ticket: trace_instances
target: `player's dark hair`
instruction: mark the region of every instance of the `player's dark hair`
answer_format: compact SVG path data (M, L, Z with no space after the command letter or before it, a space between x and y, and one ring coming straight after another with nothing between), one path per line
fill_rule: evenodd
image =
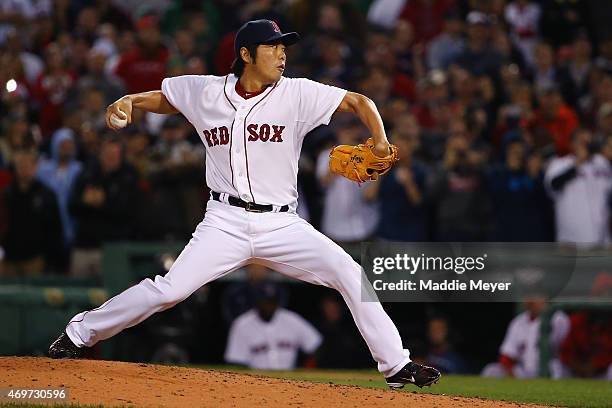
M233 62L231 66L232 73L239 78L243 74L246 63L244 61L239 55ZM248 50L250 57L251 55L254 64L256 61L256 51L259 44L255 44L244 47Z

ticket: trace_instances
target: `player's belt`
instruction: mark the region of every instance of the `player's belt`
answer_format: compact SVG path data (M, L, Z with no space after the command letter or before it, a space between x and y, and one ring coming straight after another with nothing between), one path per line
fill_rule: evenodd
M227 195L227 202L230 205L243 208L247 211L252 212L286 212L290 209L288 205L278 206L269 205L257 204L253 202L247 202L239 198ZM221 194L217 192L211 191L211 195L214 200L221 202L226 202L226 201L221 199Z

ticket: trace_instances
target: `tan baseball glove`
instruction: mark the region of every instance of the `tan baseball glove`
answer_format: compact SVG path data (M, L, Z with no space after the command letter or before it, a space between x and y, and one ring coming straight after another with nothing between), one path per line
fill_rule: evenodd
M360 184L365 181L376 180L378 176L387 173L392 165L399 160L397 147L391 143L390 148L390 154L385 157L378 157L373 152L374 141L370 137L365 144L360 144L356 146L344 145L340 145L333 148L330 154L329 168L334 173L345 177Z

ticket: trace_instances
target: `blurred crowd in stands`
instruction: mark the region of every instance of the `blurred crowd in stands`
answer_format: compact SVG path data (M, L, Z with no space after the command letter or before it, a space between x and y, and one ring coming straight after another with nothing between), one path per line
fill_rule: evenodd
M198 135L184 118L136 112L132 125L115 133L105 128L105 107L124 94L159 89L163 77L191 74L228 75L233 57L233 34L245 20L271 18L285 31L299 31L303 40L288 50L287 76L306 77L367 95L379 106L390 140L400 147L401 162L378 182L360 186L328 173L328 150L335 144L355 144L368 138L367 131L355 118L338 114L330 126L316 129L305 139L298 179L300 195L299 213L329 237L348 247L364 240L423 241L558 241L600 246L609 245L612 176L612 9L607 2L550 0L198 0L4 0L0 2L0 238L3 276L36 275L51 271L79 276L99 276L102 243L129 240L186 240L203 215L208 195L204 179L205 151ZM452 367L464 365L448 348L448 323L442 316L429 322L432 359ZM323 305L332 324L339 319L334 299ZM341 333L336 324L321 325L320 332ZM317 339L304 346L309 352Z
M602 18L596 2L522 1L383 0L375 1L206 1L147 2L10 0L2 3L0 11L0 70L2 125L0 142L1 184L4 189L2 233L6 273L40 273L43 269L58 268L79 275L97 273L101 242L131 239L185 239L201 217L207 196L203 184L204 154L197 135L182 118L138 113L133 125L115 134L104 128L105 106L124 94L158 89L163 77L185 74L227 74L233 57L232 44L235 29L245 20L264 17L276 20L286 30L297 29L304 40L289 51L288 76L304 76L366 94L378 104L391 140L400 147L402 161L388 176L363 188L328 174L327 153L331 144L355 144L367 137L364 127L354 118L340 117L329 127L317 129L307 138L300 168L301 214L334 240L348 244L374 238L405 241L562 241L604 244L610 241L610 202L612 143L612 34L596 23Z
M3 191L1 232L5 274L37 273L54 269L80 275L98 274L101 242L124 240L185 240L202 216L207 195L203 178L204 150L197 134L182 117L137 113L133 124L120 132L110 132L104 125L105 106L125 94L158 89L163 77L187 74L227 74L233 58L232 43L236 28L247 19L272 18L286 31L298 30L304 39L289 50L287 76L303 76L365 94L375 101L382 114L390 139L400 147L401 163L379 182L360 187L328 173L327 154L333 144L354 144L367 138L367 131L355 118L338 115L332 126L316 129L306 139L299 169L300 214L334 240L349 245L368 239L413 241L555 241L607 244L610 240L610 205L612 136L612 33L604 23L610 7L595 1L366 0L350 1L257 0L128 1L8 0L0 5L0 186Z

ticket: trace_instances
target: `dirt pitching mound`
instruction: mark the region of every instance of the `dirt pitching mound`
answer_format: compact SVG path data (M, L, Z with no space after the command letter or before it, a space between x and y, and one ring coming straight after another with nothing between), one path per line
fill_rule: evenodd
M56 360L32 357L1 357L0 362L0 388L35 388L64 387L69 389L69 404L101 404L107 406L127 405L165 407L283 407L292 406L307 407L411 407L428 408L463 407L467 408L536 406L485 400L411 393L386 390L278 379L212 370L96 360Z

